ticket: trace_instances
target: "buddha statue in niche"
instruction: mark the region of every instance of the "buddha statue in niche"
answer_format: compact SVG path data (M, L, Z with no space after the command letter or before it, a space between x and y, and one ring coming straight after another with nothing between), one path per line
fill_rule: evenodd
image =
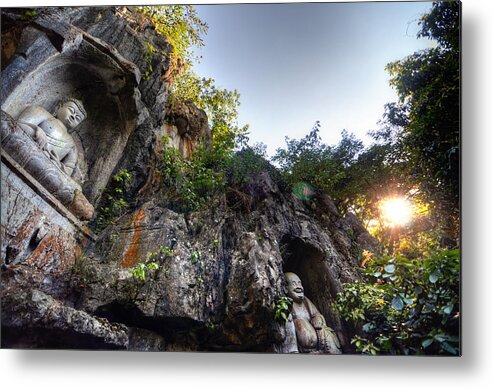
M341 354L340 344L337 336L334 330L326 325L325 318L308 298L304 296L304 290L300 278L295 274L291 272L286 272L285 277L287 288L287 294L293 301L291 309L291 313L296 335L297 346L300 353L316 353Z
M69 98L61 103L56 110L56 118L43 108L38 106L28 106L20 115L17 120L19 125L39 146L53 163L68 176L72 178L77 162L77 150L73 139L69 132L79 125L88 116L81 101L74 98Z

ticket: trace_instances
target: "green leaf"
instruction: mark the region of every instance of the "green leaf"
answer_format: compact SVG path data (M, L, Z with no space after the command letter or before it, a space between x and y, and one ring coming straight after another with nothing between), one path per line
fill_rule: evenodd
M375 328L375 325L371 322L369 322L365 324L362 327L363 331L367 333L369 332Z
M436 283L439 277L439 273L436 269L431 275L430 273L429 280L432 284Z
M426 348L431 345L434 341L434 339L432 338L427 338L429 339L425 339L422 343L423 348Z
M442 349L454 355L458 354L458 349L450 345L448 342L445 341L440 344Z
M453 305L451 304L449 304L443 308L443 312L448 315L450 315L453 309Z
M392 305L395 309L399 311L403 309L404 305L402 298L398 295L395 295L392 301Z
M394 273L395 269L396 269L395 265L391 264L390 265L386 265L384 268L387 273Z
M147 264L147 268L150 270L155 270L159 269L159 267L157 263L155 262L151 262Z

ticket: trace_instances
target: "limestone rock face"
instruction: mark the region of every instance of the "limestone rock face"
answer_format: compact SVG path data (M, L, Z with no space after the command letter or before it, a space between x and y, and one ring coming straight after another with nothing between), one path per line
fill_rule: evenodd
M112 177L118 170L127 169L133 177L127 188L128 211L96 235L91 225L80 222L64 204L27 172L21 173L2 153L2 281L0 293L2 300L2 347L90 348L173 351L193 350L278 352L286 335L285 329L274 320L273 303L285 293L284 272L296 272L303 281L305 292L338 335L344 351L350 351L349 341L352 331L339 318L333 308L333 302L343 283L357 280L360 250L379 248L354 217L341 217L330 198L318 194L310 203L301 201L279 182L274 173L265 171L255 175L241 188L229 188L201 210L186 214L175 211L163 199L163 188L155 172L164 136L187 158L201 145L211 141L206 114L189 102L175 106L166 114L165 103L174 72L169 59L170 45L147 23L125 9L85 7L41 10L29 21L13 10L2 9L2 37L9 39L1 55L7 62L2 64L2 109L14 119L22 104L36 103L50 109L60 95L75 93L87 101L88 118L74 134L85 156L81 161L82 193L96 209ZM157 48L149 60L147 43ZM154 70L143 78L151 63Z
M191 100L184 103L175 103L168 111L167 115L169 124L165 124L165 132L169 139L169 144L178 149L184 158L189 159L193 153L197 148L199 144L209 144L211 141L211 135L208 124L208 120L205 112L197 108Z
M194 349L244 351L275 351L286 333L273 319L272 305L284 292L284 271L296 271L304 280L305 292L316 304L347 350L350 331L339 319L332 306L336 293L341 290L342 283L357 280L356 262L361 246L346 233L353 227L340 217L338 228L330 221L317 219L312 210L290 193L280 189L268 173L263 172L250 180L245 193L249 198L249 211L236 205L235 199L217 201L212 207L186 215L177 213L154 201L147 202L106 229L87 253L76 308L115 321L153 331L165 339L167 349L180 350ZM158 270L149 270L145 281L136 280L128 270L148 261L157 262ZM338 235L346 235L348 256L338 249ZM313 201L315 207L329 198Z

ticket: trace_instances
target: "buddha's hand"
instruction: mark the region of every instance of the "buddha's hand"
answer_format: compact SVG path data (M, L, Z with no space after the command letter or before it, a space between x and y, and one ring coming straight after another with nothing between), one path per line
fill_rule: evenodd
M322 315L318 314L312 318L311 322L313 326L316 330L318 330L322 329L325 325L325 321Z
M45 133L40 127L36 127L35 136L35 140L38 144L42 150L46 150L48 141Z
M59 159L59 158L55 151L51 150L49 152L50 158L53 162L55 164L63 170L63 166Z

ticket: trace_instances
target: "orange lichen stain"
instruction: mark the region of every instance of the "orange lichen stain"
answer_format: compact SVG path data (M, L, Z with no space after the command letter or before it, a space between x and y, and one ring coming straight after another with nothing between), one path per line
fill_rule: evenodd
M53 234L49 234L41 240L39 244L28 257L24 263L39 269L49 270L51 272L63 272L64 269L60 259L67 250L62 240Z
M141 209L134 213L132 223L134 232L130 243L127 249L124 254L121 262L121 266L125 268L133 267L137 264L138 258L137 256L139 247L139 241L141 230L140 223L144 220L145 216L145 211Z
M41 212L35 211L30 217L26 219L23 223L16 231L16 235L13 239L10 245L16 246L24 243L29 239L32 234L35 227L40 221L41 216Z

